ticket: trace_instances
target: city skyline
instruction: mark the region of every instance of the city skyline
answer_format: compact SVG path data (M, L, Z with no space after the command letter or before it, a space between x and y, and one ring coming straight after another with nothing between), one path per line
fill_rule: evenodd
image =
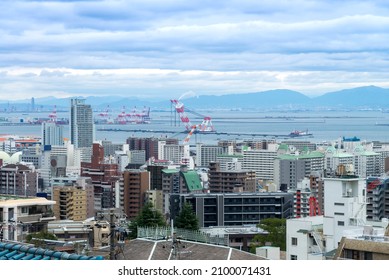
M161 99L168 95L174 98L191 91L196 95L242 93L284 88L298 91L309 96L316 96L326 92L361 86L374 85L388 88L388 55L385 48L388 38L388 4L382 1L301 1L297 2L251 1L204 1L192 3L183 1L130 1L12 1L0 2L0 25L2 32L0 75L0 99L12 100L48 96L67 97L97 95L114 95Z

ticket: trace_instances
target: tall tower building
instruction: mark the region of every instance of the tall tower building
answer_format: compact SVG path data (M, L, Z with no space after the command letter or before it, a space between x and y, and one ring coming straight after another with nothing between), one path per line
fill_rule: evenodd
M62 146L64 137L63 136L63 126L57 124L53 122L46 122L42 123L42 144L43 146L47 145L58 146Z
M71 99L70 130L70 139L75 148L82 148L84 147L91 148L94 140L94 129L93 116L92 109L90 105L85 104L85 99L79 99Z

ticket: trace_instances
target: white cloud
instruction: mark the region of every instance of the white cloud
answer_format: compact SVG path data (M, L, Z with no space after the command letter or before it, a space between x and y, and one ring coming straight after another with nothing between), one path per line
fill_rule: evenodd
M212 1L146 0L119 1L0 1L0 68L1 95L17 97L30 94L49 95L54 92L70 95L89 92L143 95L138 92L147 93L148 97L158 96L166 92L182 93L192 90L199 94L214 94L251 92L282 87L297 90L307 94L318 94L330 90L356 85L369 85L386 86L389 56L387 48L389 41L389 5L384 1L307 1L303 0L289 1L254 1L246 0Z

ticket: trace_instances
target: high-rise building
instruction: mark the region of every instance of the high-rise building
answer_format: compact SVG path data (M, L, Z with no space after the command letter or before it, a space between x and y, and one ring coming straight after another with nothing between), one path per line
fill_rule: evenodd
M243 170L233 170L229 171L225 170L221 170L219 162L212 162L208 165L210 166L208 175L209 179L209 191L213 193L221 193L244 192L256 192L256 184L255 171Z
M81 147L91 148L94 140L94 130L93 115L91 106L86 104L84 99L71 99L71 105L70 112L71 110L70 119L70 139L75 148L83 148Z
M201 143L197 143L196 146L196 165L199 166L204 167L208 167L209 163L212 162L216 161L217 156L219 155L227 152L227 148L222 147L217 145L206 145Z
M71 187L53 187L53 199L56 203L53 208L54 208L54 213L56 218L60 220L68 220L81 221L87 219L87 192L81 187L69 186Z
M104 208L110 208L114 207L114 192L115 182L119 180L120 177L119 174L118 164L111 163L110 161L107 162L104 158L104 150L103 146L98 143L94 143L92 147L93 153L92 152L91 162L81 162L81 176L90 177L92 181L94 188L95 203L95 207L98 211Z
M306 177L310 176L312 172L319 171L323 171L325 162L325 157L323 153L316 151L298 154L286 154L280 155L275 159L274 168L274 182L277 188L283 191L290 189L295 189L299 181Z
M146 201L146 193L149 189L150 176L148 171L134 170L126 170L123 172L123 176L120 180L118 193L116 200L116 205L120 206L129 219L135 218L140 212Z
M273 181L274 175L274 165L275 159L278 154L278 145L270 143L267 145L267 149L256 150L252 150L248 149L243 151L243 163L242 168L248 170L255 170L257 179L265 181Z
M46 122L42 123L42 144L43 146L47 145L51 145L62 146L64 141L63 138L63 126L59 125L54 122Z

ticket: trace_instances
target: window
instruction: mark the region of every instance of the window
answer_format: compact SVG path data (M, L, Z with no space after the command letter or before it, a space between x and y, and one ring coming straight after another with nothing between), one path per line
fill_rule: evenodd
M338 221L337 225L338 223L338 226L344 226L345 225L344 221Z
M291 242L293 246L297 246L297 238L293 237L291 238Z
M292 260L297 260L297 255L291 255L290 258Z
M334 205L337 206L344 206L346 204L342 203L336 203L335 201Z
M344 213L336 212L335 211L334 215L343 216L344 216Z

